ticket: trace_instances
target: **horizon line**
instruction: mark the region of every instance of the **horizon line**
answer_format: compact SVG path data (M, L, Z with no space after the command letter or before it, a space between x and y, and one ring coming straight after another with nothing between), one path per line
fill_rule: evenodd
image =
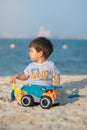
M87 40L87 38L77 38L79 37L75 38L69 38L71 37L67 38L69 37L64 38L52 37L47 37L48 39L52 39L65 40ZM24 37L22 38L23 37L19 38L13 37L6 38L8 37L0 37L0 39L34 39L36 37ZM43 37L43 36L42 35L42 37Z

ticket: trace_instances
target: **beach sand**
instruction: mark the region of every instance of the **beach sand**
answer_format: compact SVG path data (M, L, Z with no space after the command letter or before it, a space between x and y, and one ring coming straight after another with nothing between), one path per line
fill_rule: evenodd
M0 130L46 130L87 130L87 75L61 75L61 84L63 88L59 91L61 91L61 96L60 103L59 105L55 105L49 109L43 109L38 105L32 107L28 107L26 108L22 106L18 105L16 101L12 102L10 102L11 85L9 76L5 77L0 77ZM28 81L17 81L17 85L18 87L22 87L23 85L28 83ZM79 94L79 97L77 97L69 98L69 95L73 93L75 93Z

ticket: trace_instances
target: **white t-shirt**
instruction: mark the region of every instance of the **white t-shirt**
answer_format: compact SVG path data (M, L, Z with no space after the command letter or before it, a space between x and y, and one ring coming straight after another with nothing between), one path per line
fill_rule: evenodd
M52 85L53 81L53 77L57 74L59 74L59 72L55 66L53 62L49 61L47 61L42 64L38 64L35 62L30 63L26 68L25 67L24 73L29 75L30 77L29 84L31 85L32 84L43 85L48 86Z

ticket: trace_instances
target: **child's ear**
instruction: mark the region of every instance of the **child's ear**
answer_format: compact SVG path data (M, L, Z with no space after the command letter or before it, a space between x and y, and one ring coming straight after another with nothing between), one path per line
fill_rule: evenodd
M41 51L39 53L41 58L43 56L43 52Z

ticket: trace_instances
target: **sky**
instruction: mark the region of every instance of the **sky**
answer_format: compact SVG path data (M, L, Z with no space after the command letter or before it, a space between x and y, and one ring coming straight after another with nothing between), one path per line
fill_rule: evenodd
M44 36L52 38L60 38L58 39L65 38L74 38L87 39L87 0L0 0L0 38L30 38L40 36Z

